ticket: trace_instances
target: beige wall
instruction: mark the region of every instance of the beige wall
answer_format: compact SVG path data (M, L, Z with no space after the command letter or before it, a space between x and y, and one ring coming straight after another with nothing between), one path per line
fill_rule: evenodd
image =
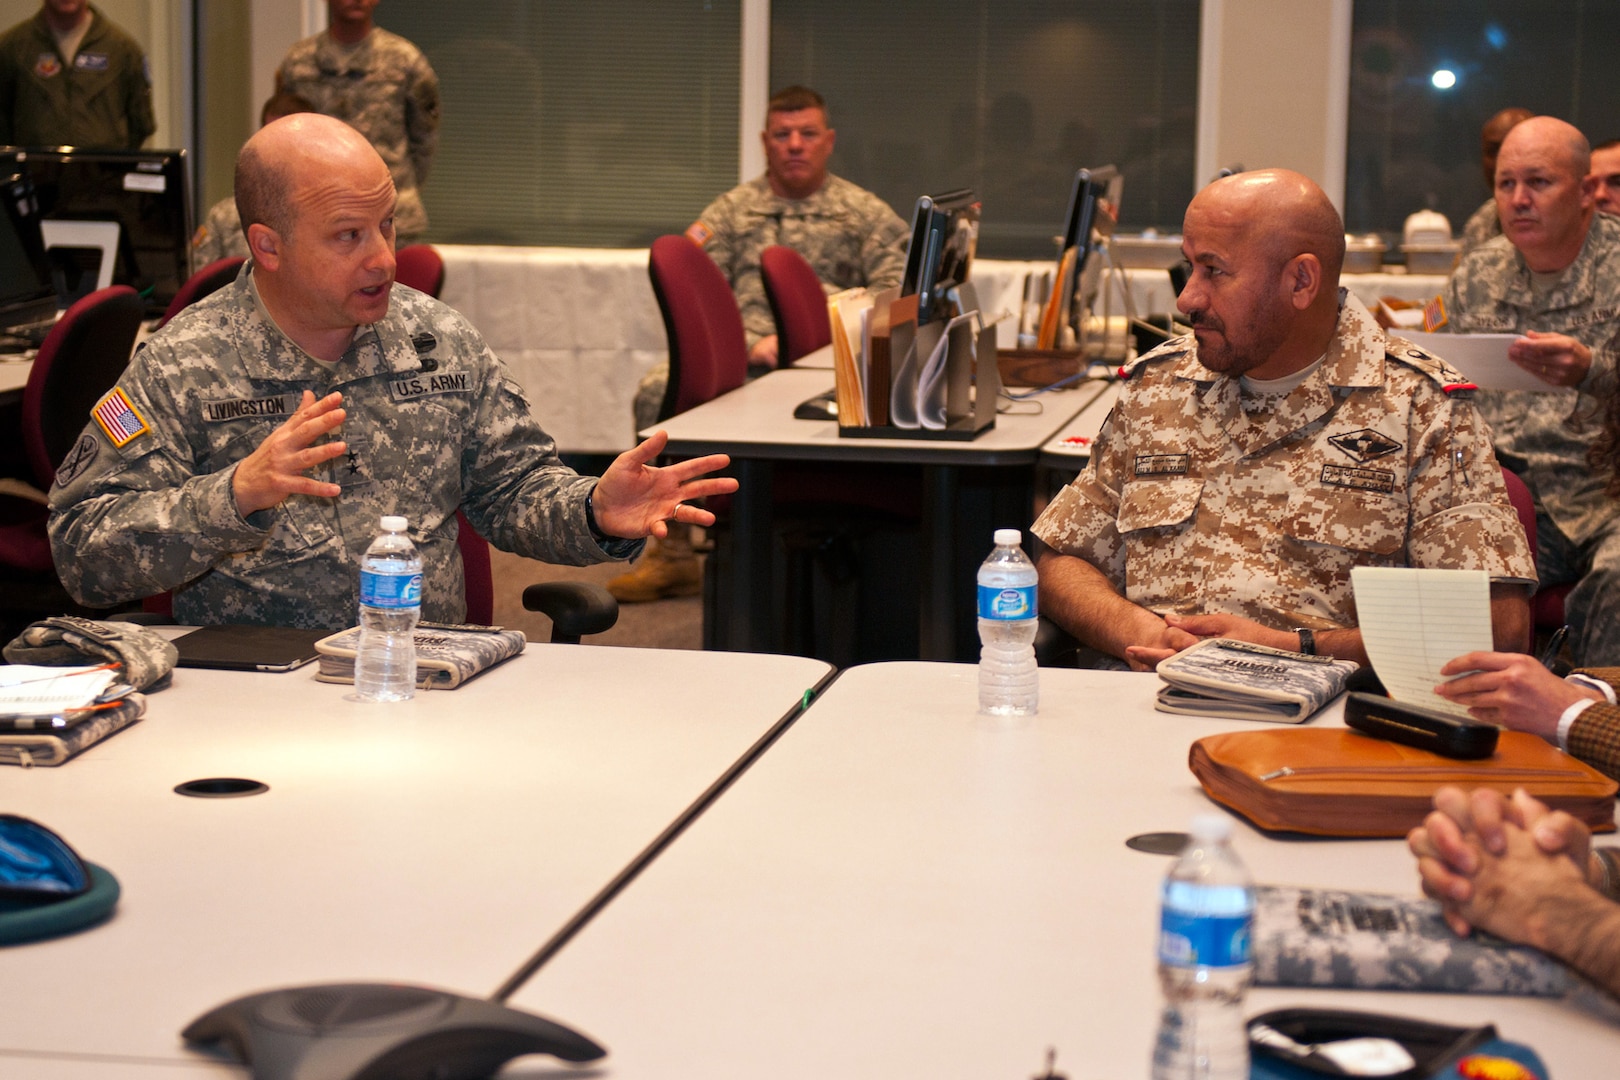
M1238 162L1249 168L1286 167L1304 173L1320 184L1339 208L1343 206L1352 0L1203 0L1199 114L1198 185L1207 182L1219 168Z

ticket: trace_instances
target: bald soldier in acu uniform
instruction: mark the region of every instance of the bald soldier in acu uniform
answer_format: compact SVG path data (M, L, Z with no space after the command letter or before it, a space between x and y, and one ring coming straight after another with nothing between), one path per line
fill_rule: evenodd
M1085 471L1048 506L1033 530L1051 549L1040 557L1041 610L1089 646L1142 670L1207 636L1227 636L1268 646L1365 660L1350 584L1350 569L1362 565L1485 569L1491 576L1495 638L1500 649L1523 649L1527 643L1529 589L1536 579L1522 528L1509 504L1488 435L1454 369L1400 339L1386 337L1363 307L1337 285L1344 250L1342 221L1320 189L1303 175L1279 170L1238 174L1211 184L1195 197L1185 216L1183 250L1195 269L1177 304L1194 328L1193 338L1177 338L1135 362Z
M188 309L140 348L61 466L51 494L50 533L57 570L71 593L88 605L110 605L172 589L179 621L342 628L356 621L359 560L385 514L404 514L424 563L424 617L453 623L464 618L463 575L456 543L458 507L495 546L547 561L577 565L628 557L643 536L664 534L669 524L712 524L713 517L684 500L736 490L734 479L702 477L727 461L722 454L661 469L649 465L667 441L661 432L619 457L598 481L564 467L504 367L462 316L430 297L392 283L394 190L386 165L358 132L334 118L302 113L270 123L250 139L238 160L235 188L252 258L234 283Z

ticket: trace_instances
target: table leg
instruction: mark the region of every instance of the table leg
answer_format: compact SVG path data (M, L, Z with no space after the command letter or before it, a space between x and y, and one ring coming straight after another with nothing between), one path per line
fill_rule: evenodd
M954 466L931 465L923 467L922 569L919 602L919 653L922 660L953 661L957 659L954 597L962 587L954 579L958 524L956 516L959 473Z
M739 651L768 651L770 610L772 594L772 509L773 463L767 460L735 457L732 468L739 482L739 490L732 498L731 526L733 537L732 566L726 571L731 577L728 626L723 648Z

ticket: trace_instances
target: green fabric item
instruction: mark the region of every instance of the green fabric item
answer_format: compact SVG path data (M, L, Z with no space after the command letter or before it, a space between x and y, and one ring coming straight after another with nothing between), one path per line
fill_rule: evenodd
M70 899L40 902L0 899L0 945L16 944L50 938L77 931L99 923L111 914L121 894L119 882L108 870L94 863L86 861L92 880L90 890Z

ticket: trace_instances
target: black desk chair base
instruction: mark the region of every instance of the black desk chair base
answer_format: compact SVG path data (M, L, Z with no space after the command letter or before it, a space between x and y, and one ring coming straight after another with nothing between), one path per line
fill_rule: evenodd
M522 601L525 609L547 615L553 622L551 642L556 643L578 644L583 635L601 633L613 627L619 614L618 602L600 585L577 581L550 581L529 586L524 590Z

